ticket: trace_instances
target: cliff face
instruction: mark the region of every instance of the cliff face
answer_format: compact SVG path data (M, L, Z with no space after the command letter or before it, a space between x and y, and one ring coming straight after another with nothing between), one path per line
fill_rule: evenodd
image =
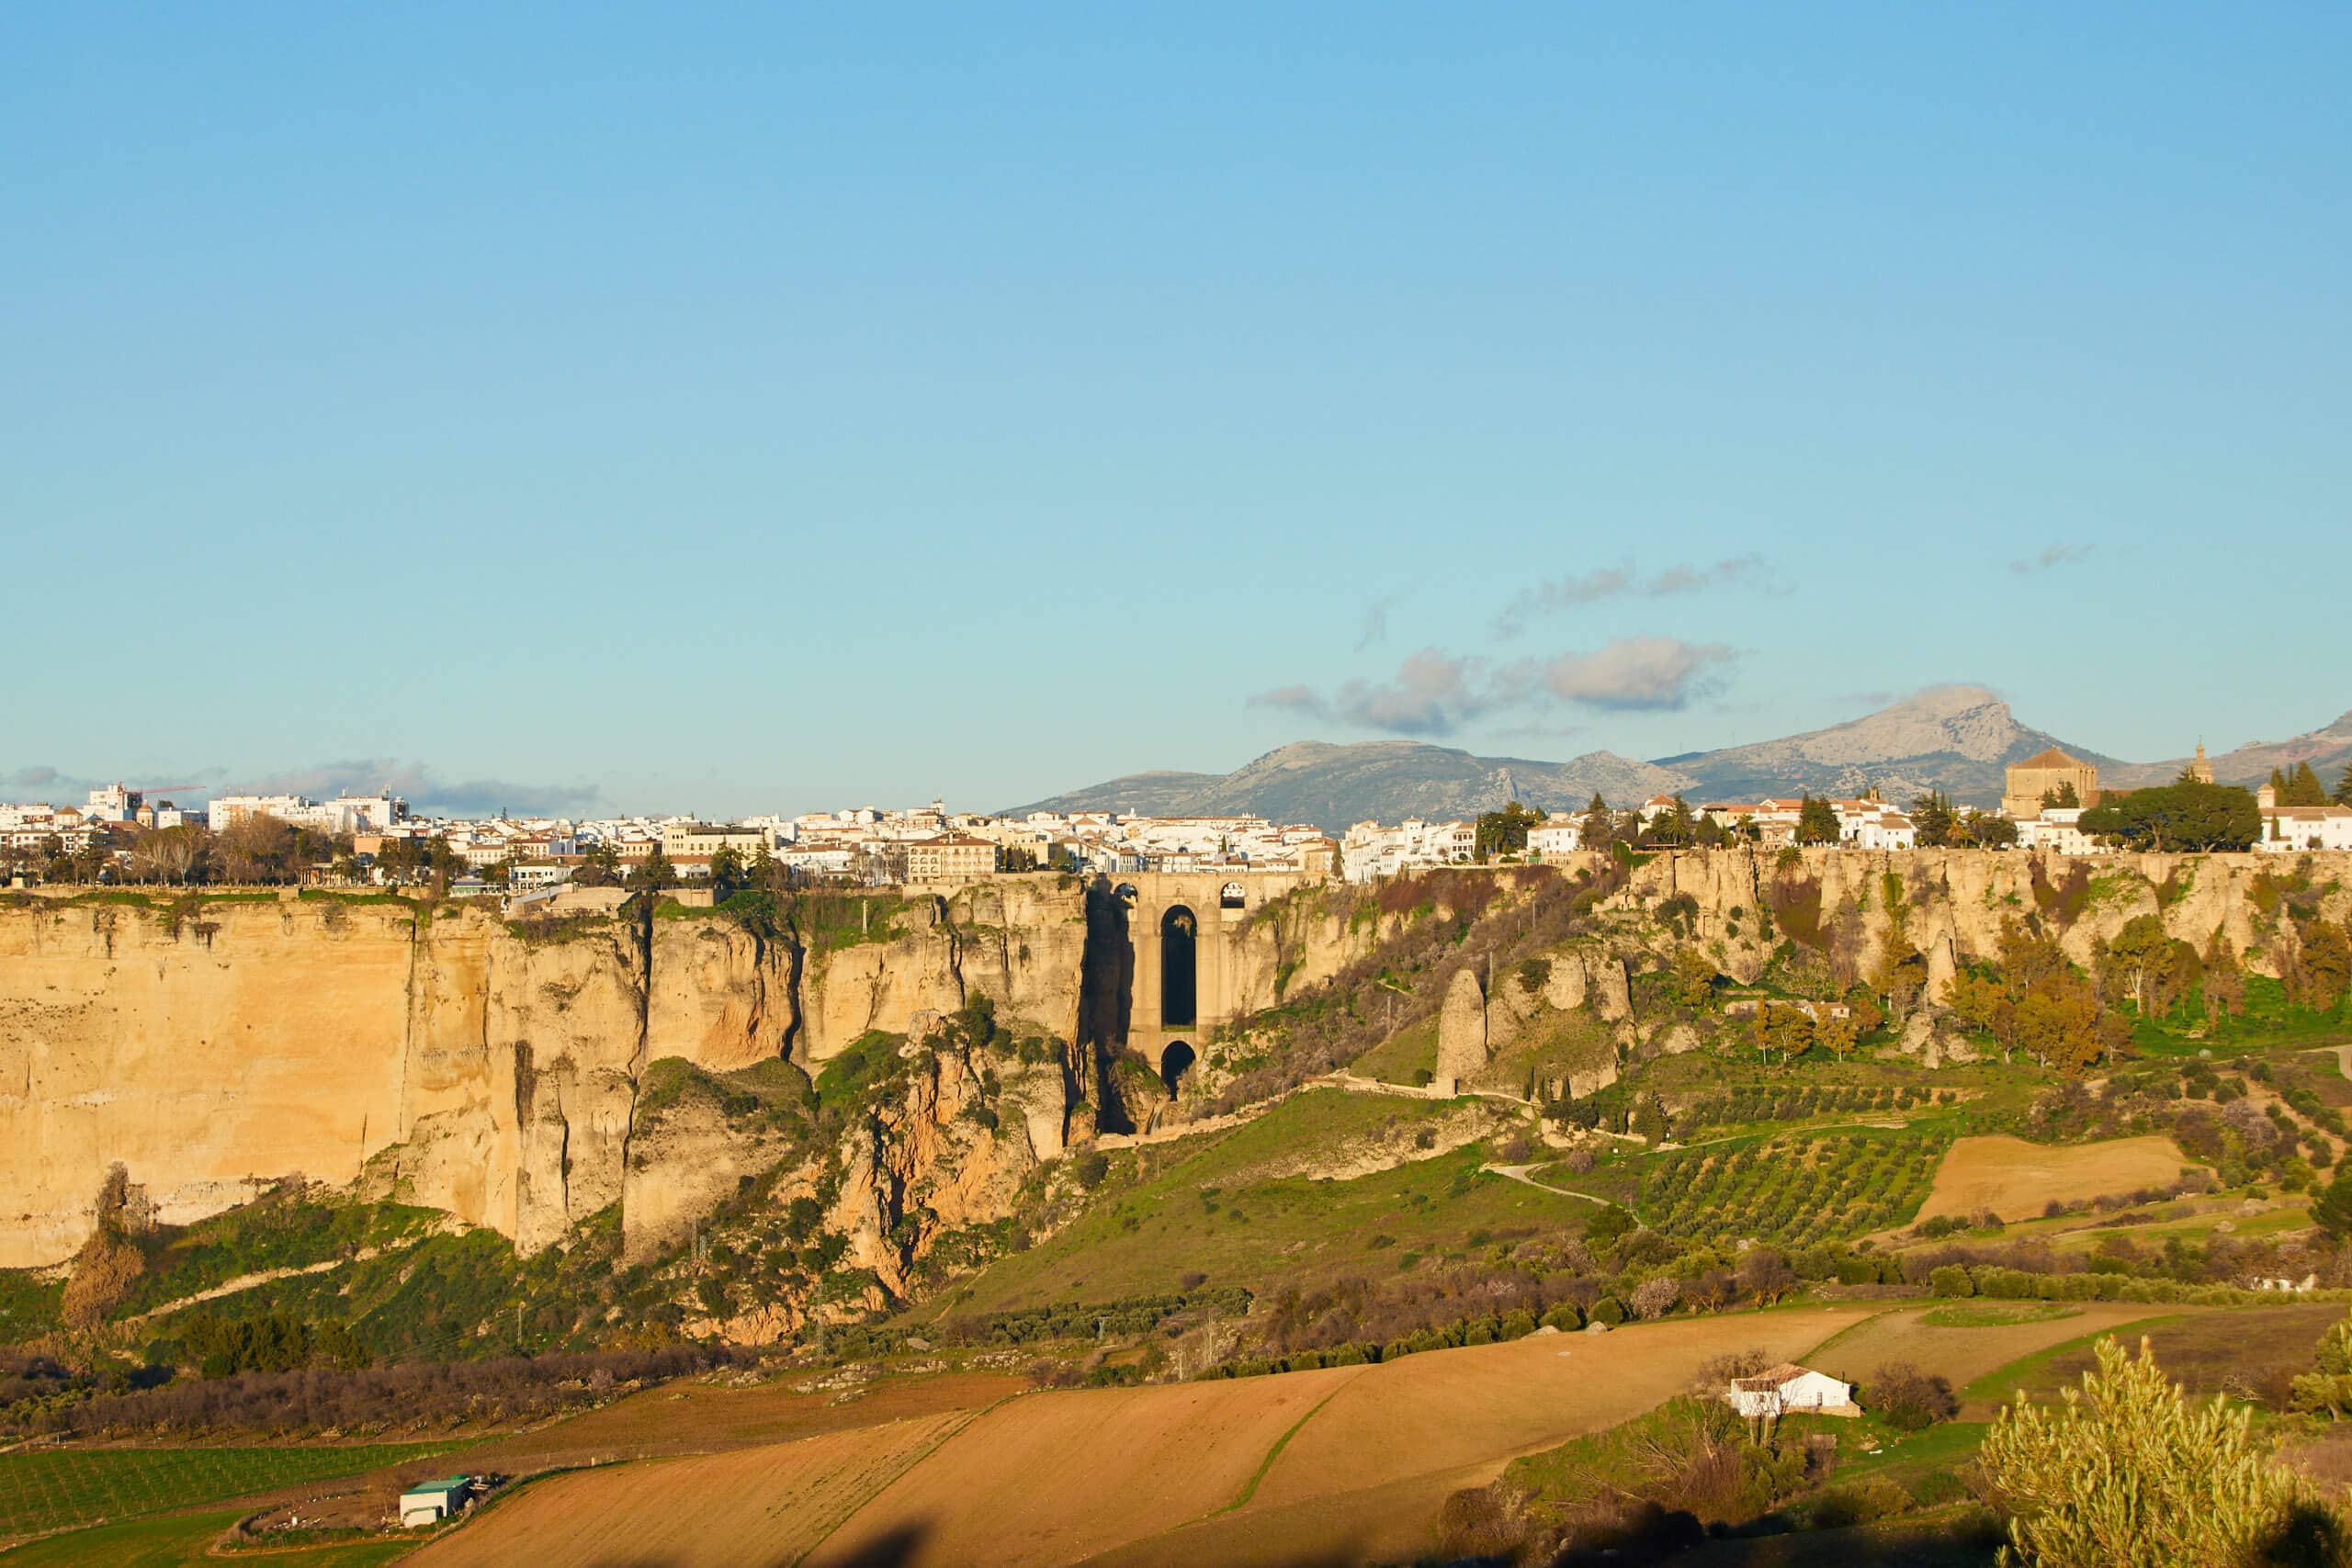
M1027 1032L1074 1036L1085 944L1084 890L1073 881L1036 877L900 905L851 937L762 936L729 919L695 914L531 936L481 909L446 906L424 920L409 905L270 897L212 901L175 918L164 908L35 900L0 908L0 1267L39 1266L69 1257L91 1229L93 1198L107 1165L121 1160L166 1223L186 1223L244 1201L288 1174L446 1210L535 1250L625 1194L647 1216L701 1202L704 1176L741 1174L737 1156L662 1157L628 1176L638 1083L651 1061L674 1056L718 1073L786 1055L814 1072L869 1030L912 1034L980 994ZM1016 1096L1026 1145L1044 1156L1060 1151L1066 1113L1057 1079Z
M2065 858L1961 850L1874 852L1813 848L1784 863L1781 850L1742 850L1657 854L1636 869L1606 908L1619 915L1655 917L1678 897L1689 898L1688 930L1738 980L1753 980L1772 951L1759 930L1758 911L1795 903L1834 933L1841 921L1861 968L1875 967L1900 922L1904 938L1928 958L1930 997L1938 998L1959 964L1996 956L2005 923L2038 915L2074 962L2088 966L2097 946L2138 916L2157 915L2170 935L2203 949L2217 935L2231 942L2252 971L2272 976L2297 939L2291 906L2299 899L2332 921L2352 915L2352 854L2120 854ZM1772 941L1789 934L1782 920Z
M169 1224L220 1212L288 1174L440 1208L534 1250L618 1200L634 1246L650 1245L761 1166L763 1151L682 1123L632 1156L640 1082L652 1061L673 1056L719 1074L785 1055L815 1073L869 1030L912 1036L979 995L1016 1033L1082 1041L1081 998L1090 994L1087 891L1072 880L1035 876L899 904L853 931L763 935L716 916L609 922L537 938L481 910L270 897L209 903L193 911L33 900L0 906L0 1267L61 1261L88 1235L100 1178L119 1160ZM1792 904L1872 967L1897 929L1927 956L1934 998L1959 963L1996 952L2005 920L2040 911L2077 963L2134 916L2150 913L2201 949L2218 931L2266 974L2294 950L2296 903L2340 920L2352 909L2352 856L2110 856L2066 863L2007 852L1726 852L1653 856L1601 907L1602 927L1552 965L1546 1005L1627 1019L1627 960L1691 940L1743 981L1759 973L1788 919L1765 939L1758 912ZM851 1209L927 1191L925 1226L995 1218L1025 1172L1092 1128L1099 1085L1075 1056L1070 1066L1001 1072L991 1139L970 1132L971 1068L941 1072L855 1150L839 1215L865 1266L895 1279L880 1241L905 1215L860 1226ZM1311 886L1235 924L1224 960L1237 1008L1264 1007L1330 977L1404 916L1350 919L1350 902ZM1463 1062L1500 1046L1509 1030L1475 994L1453 1004L1448 1041ZM1135 939L1097 935L1091 981L1119 990L1131 976L1103 953Z

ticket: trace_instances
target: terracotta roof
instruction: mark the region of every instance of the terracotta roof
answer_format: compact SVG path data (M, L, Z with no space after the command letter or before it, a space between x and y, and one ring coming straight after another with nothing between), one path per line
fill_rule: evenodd
M2051 747L2030 758L2010 766L2028 768L2072 768L2085 765L2081 761L2055 747Z
M1782 1362L1753 1376L1731 1380L1733 1388L1741 1392L1759 1393L1775 1391L1789 1382L1804 1375L1808 1370L1793 1363Z

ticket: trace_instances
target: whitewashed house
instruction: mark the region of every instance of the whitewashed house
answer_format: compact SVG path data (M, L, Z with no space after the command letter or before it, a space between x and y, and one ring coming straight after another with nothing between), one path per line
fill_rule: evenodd
M2046 850L2064 856L2102 852L2104 847L2094 836L2085 833L2078 825L2084 807L2042 807L2037 815L2017 818L2019 848L2029 850Z
M1528 830L1527 852L1541 861L1575 853L1579 847L1582 825L1581 818L1567 818L1532 826Z
M1744 1418L1775 1417L1796 1411L1838 1415L1856 1415L1860 1412L1852 1398L1852 1385L1792 1363L1781 1363L1752 1377L1731 1379L1725 1398Z

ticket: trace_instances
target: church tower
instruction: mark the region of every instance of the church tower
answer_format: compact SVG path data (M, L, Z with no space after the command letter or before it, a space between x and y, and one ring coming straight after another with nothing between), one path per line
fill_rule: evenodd
M2195 754L2187 770L2188 777L2194 782L2210 785L2214 783L2214 773L2200 739L2196 748Z

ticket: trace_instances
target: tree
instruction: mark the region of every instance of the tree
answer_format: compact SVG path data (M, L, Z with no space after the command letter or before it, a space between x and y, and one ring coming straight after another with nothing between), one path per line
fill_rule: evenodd
M2144 1337L2135 1361L2109 1336L2096 1346L2097 1366L2062 1404L2036 1406L2023 1393L1997 1416L1979 1451L1979 1463L2011 1516L2004 1561L2035 1568L2132 1568L2286 1561L2270 1553L2298 1534L2337 1530L2298 1472L2277 1464L2250 1434L2250 1409L2233 1413L2222 1396L2194 1411L2156 1365Z
M1841 1061L1850 1055L1859 1043L1860 1031L1856 1021L1850 1014L1841 1015L1833 1014L1816 1021L1814 1040Z
M2333 803L2352 807L2352 760L2348 760L2332 797Z
M1803 1053L1814 1043L1815 1024L1812 1013L1805 1008L1774 1002L1761 1003L1755 1017L1753 1028L1757 1044L1769 1062L1770 1052L1780 1051L1785 1062Z
M2223 1017L2242 1015L2246 1010L2244 976L2236 949L2224 934L2217 929L2203 957L2201 981L2207 1012L2217 1022Z
M1697 947L1686 946L1676 950L1671 970L1677 1001L1685 1007L1702 1008L1712 1000L1714 987L1720 976L1713 962Z
M714 901L722 902L748 885L747 863L740 852L723 843L711 856L709 875Z
M1648 1094L1641 1097L1632 1115L1629 1131L1653 1145L1664 1141L1668 1132L1666 1117L1656 1095Z
M2315 1414L2324 1410L2333 1420L2341 1420L2347 1410L2352 1410L2352 1316L2333 1325L2321 1339L2314 1352L2315 1372L2295 1376L2290 1387L2290 1404L2298 1411Z
M2314 807L2327 804L2327 791L2307 760L2297 763L2292 773L2288 775L2278 797L2278 804L2282 806Z
M1802 800L1796 832L1797 842L1807 844L1835 844L1841 837L1839 824L1832 803L1826 797L1815 798L1807 794Z
M1971 807L1960 814L1951 829L1951 842L1958 846L1993 848L2014 846L2018 840L2018 824L2008 818Z
M2015 1004L2015 1042L2052 1070L2078 1077L2099 1060L2108 1043L2099 1028L2099 1013L2096 996L2087 981L2069 971L2049 976L2029 987Z
M2043 791L2040 805L2046 809L2053 808L2062 809L2080 807L2083 804L2076 787L2072 781L2068 780L2052 788Z
M657 844L629 874L627 885L636 891L656 891L678 886L679 880L673 867L662 849Z
M2242 851L2250 848L2261 832L2262 821L2253 795L2240 787L2190 783L2141 789L2086 811L2077 825L2084 833L2115 839L2126 848L2154 851Z
M1907 809L1917 830L1916 840L1920 847L1942 847L1953 843L1957 820L1949 800L1939 789L1915 797Z
M1750 1248L1740 1257L1735 1277L1741 1290L1756 1298L1763 1305L1774 1305L1797 1286L1798 1280L1793 1269L1780 1252L1761 1246Z
M1882 1364L1862 1388L1865 1398L1880 1417L1899 1431L1917 1431L1956 1416L1960 1407L1947 1377L1927 1372L1909 1361Z
M2131 997L2136 1013L2145 1016L2153 998L2165 998L2177 963L2175 942L2165 931L2158 915L2141 915L2127 922L2105 949L2106 962L2121 982L2122 992Z
M1475 824L1474 854L1481 863L1501 855L1525 852L1529 828L1544 820L1544 813L1513 799L1502 810L1480 814Z
M2352 1237L2352 1161L2346 1161L2312 1204L2311 1213L2312 1221L2338 1239Z
M1584 850L1606 852L1616 838L1615 817L1600 793L1596 791L1586 809L1580 824L1579 844Z
M1673 848L1691 843L1696 832L1696 823L1687 802L1679 795L1672 798L1669 806L1657 813L1645 827L1642 836L1643 842L1657 847Z
M2301 927L2300 945L2289 963L2287 977L2290 992L2299 1004L2318 1012L2332 1011L2352 984L2352 945L2342 928L2320 919Z

